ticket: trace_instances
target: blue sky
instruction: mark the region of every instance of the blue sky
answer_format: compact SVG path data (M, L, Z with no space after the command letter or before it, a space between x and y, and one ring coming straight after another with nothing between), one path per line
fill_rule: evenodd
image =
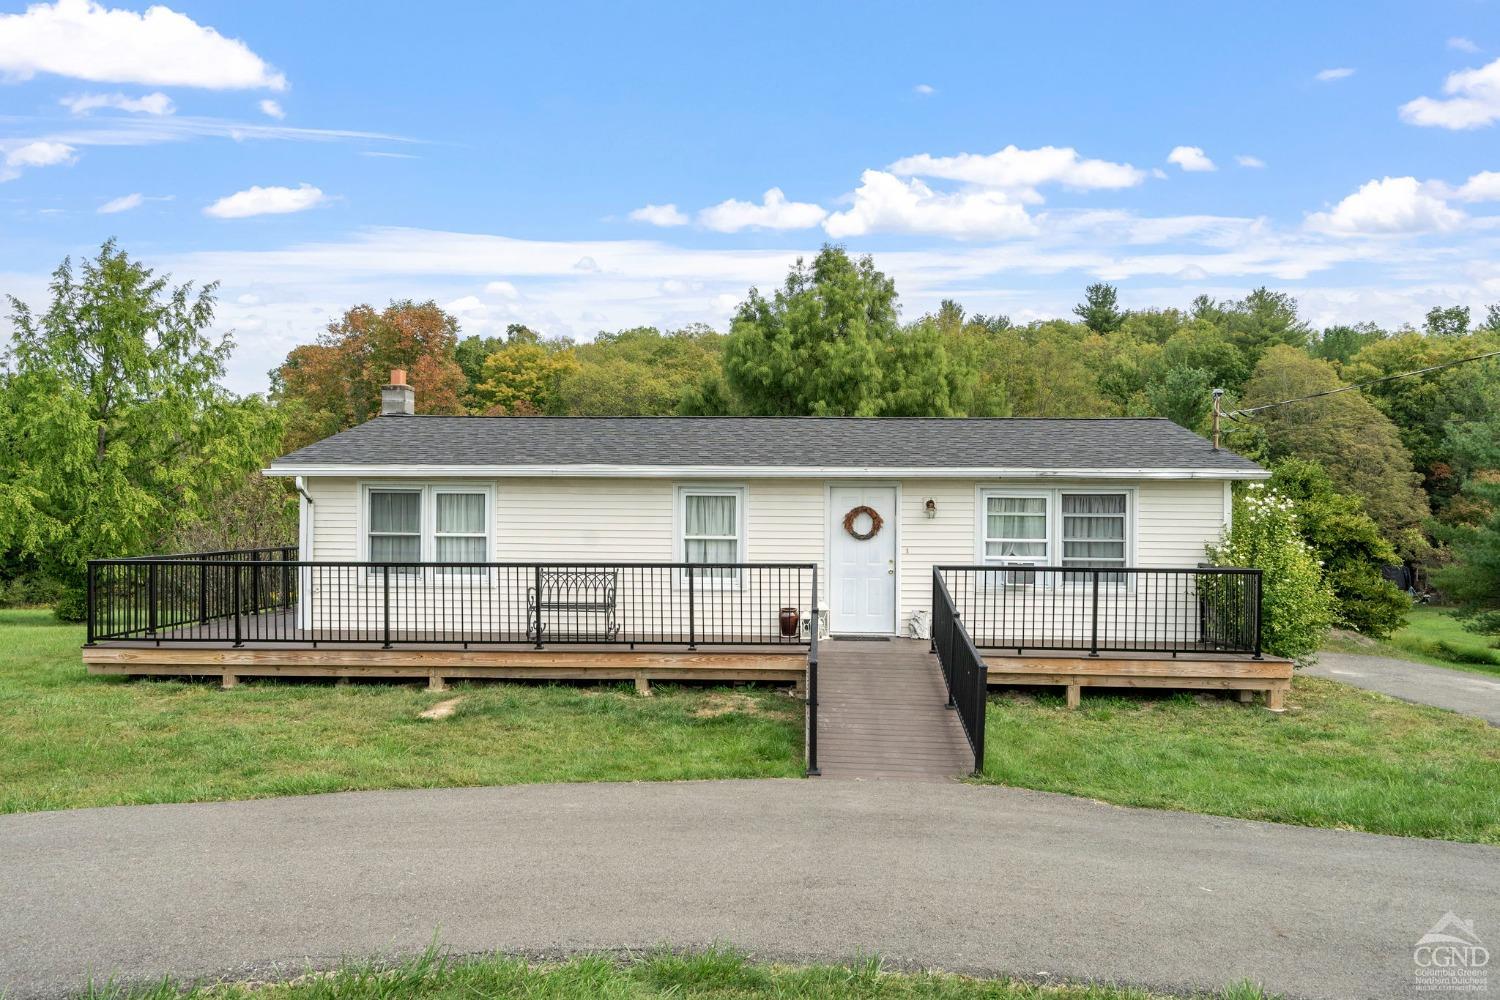
M241 391L264 388L266 370L354 302L433 297L457 313L466 332L495 332L516 321L575 338L638 323L724 325L748 286L776 284L794 259L831 239L876 255L914 317L951 295L973 310L1028 318L1065 314L1089 281L1113 280L1127 306L1185 306L1195 295L1237 296L1262 283L1296 294L1311 321L1418 322L1429 305L1500 303L1500 23L1493 2L1190 5L810 4L557 5L364 3L355 18L337 4L172 2L166 9L64 1L31 5L0 2L0 289L40 303L47 274L64 254L86 255L107 237L180 280L221 280L220 324L239 341L230 382Z

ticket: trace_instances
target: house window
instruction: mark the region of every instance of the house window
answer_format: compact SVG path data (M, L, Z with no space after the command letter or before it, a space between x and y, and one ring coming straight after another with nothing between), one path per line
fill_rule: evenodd
M1061 521L1062 565L1066 567L1123 568L1127 563L1127 496L1122 493L1062 493L1061 498ZM1110 582L1121 582L1124 574L1111 574L1100 578Z
M452 489L434 489L434 556L436 562L465 563L487 562L489 549L486 510L487 493ZM478 566L441 571L460 574L483 572Z
M373 563L397 564L397 572L416 573L421 562L454 563L480 563L490 560L490 491L486 488L454 485L450 486L370 486L365 489L366 558ZM448 575L479 573L479 567L437 569L438 573Z
M369 511L368 526L368 548L370 561L389 563L420 563L422 556L421 509L423 492L419 489L371 489L368 494Z
M689 563L720 564L741 562L743 492L737 489L719 490L681 490L682 560ZM735 580L738 576L738 570L726 568L696 571L696 580Z
M1019 496L991 495L986 497L984 525L984 561L1011 565L1046 565L1048 558L1048 500L1046 496ZM1035 573L1003 573L1001 583L1027 585L1035 583Z

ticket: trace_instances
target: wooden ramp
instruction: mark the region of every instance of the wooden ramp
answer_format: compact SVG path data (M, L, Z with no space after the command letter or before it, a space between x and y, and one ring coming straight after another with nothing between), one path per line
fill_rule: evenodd
M938 662L926 641L899 639L880 641L833 639L819 645L819 765L824 778L896 778L912 780L946 780L972 772L973 755L956 714L945 707L947 698Z

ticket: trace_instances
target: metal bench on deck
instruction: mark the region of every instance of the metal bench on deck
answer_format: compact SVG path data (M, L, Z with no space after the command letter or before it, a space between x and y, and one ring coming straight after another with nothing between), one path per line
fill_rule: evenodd
M545 637L563 641L609 642L617 638L620 628L616 620L616 601L618 570L542 570L538 575L539 585L528 587L528 637L539 645Z

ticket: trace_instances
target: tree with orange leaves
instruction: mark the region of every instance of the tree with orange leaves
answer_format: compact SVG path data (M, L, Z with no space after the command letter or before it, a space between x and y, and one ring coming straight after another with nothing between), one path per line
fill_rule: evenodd
M458 322L431 301L420 303L402 299L379 311L368 305L357 305L329 325L316 343L292 349L283 364L271 373L274 398L283 409L286 420L283 446L289 451L370 419L379 413L380 391L393 368L404 368L415 390L418 413L459 414L465 412L461 399L467 381L455 358Z

